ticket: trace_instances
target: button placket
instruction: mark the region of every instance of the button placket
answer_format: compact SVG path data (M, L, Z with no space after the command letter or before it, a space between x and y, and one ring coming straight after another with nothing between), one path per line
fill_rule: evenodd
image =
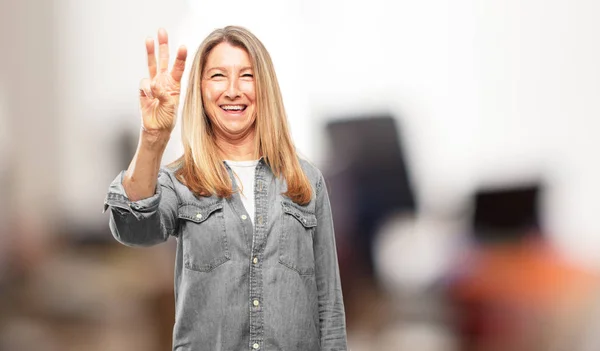
M251 295L250 306L250 334L251 348L255 350L261 349L264 331L263 328L264 318L262 305L263 291L263 278L262 265L260 261L265 258L261 256L266 244L265 229L265 222L267 221L266 212L268 207L267 202L268 182L264 180L265 172L260 161L256 168L254 193L255 199L255 219L253 234L253 243L250 256L251 260L250 267L250 291Z

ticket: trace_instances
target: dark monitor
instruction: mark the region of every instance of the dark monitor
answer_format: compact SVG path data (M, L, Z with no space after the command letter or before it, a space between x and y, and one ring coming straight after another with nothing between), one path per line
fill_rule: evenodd
M473 234L476 241L484 243L493 242L502 242L519 240L538 233L540 228L539 211L539 205L542 188L539 184L524 185L493 189L483 189L476 192L474 201L473 228Z
M367 115L359 117L337 120L329 123L326 128L331 144L333 157L344 159L343 163L347 165L345 172L354 179L361 202L360 206L368 206L365 211L376 211L383 215L395 210L403 210L414 211L416 206L415 198L405 158L405 151L402 144L400 130L395 119L390 115Z

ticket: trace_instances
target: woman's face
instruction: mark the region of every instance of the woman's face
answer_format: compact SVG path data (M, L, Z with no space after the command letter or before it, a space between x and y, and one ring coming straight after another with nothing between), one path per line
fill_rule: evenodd
M204 108L216 132L226 139L235 140L244 136L254 129L255 116L255 92L254 73L248 53L243 49L223 42L213 48L207 58L203 73L201 85Z

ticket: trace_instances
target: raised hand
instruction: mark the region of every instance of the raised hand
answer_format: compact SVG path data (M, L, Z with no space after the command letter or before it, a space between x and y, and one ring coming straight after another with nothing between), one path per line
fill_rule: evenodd
M170 72L168 72L169 58L168 39L168 35L165 29L161 28L158 32L159 53L158 60L158 66L156 57L154 39L150 38L146 39L146 46L148 61L149 78L143 79L140 84L140 106L142 114L142 125L143 129L149 132L171 132L175 126L176 116L178 108L181 87L180 83L185 67L185 63L187 55L187 50L185 46L180 46L177 53L177 57Z

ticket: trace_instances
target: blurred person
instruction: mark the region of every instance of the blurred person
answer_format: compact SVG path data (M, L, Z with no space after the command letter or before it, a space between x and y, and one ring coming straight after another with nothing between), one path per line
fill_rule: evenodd
M105 202L105 209L110 208L110 228L117 241L130 246L149 246L164 242L171 236L176 237L174 350L346 350L346 326L330 203L322 174L316 167L298 157L290 135L279 86L269 54L260 41L245 28L229 26L214 31L200 44L192 64L182 115L183 156L166 167L161 167L160 162L174 126L187 53L185 46L179 47L173 69L168 73L168 38L165 29L158 30L159 53L157 62L153 38L146 41L150 77L141 81L140 90L142 124L137 149L129 168L119 174L110 186Z

